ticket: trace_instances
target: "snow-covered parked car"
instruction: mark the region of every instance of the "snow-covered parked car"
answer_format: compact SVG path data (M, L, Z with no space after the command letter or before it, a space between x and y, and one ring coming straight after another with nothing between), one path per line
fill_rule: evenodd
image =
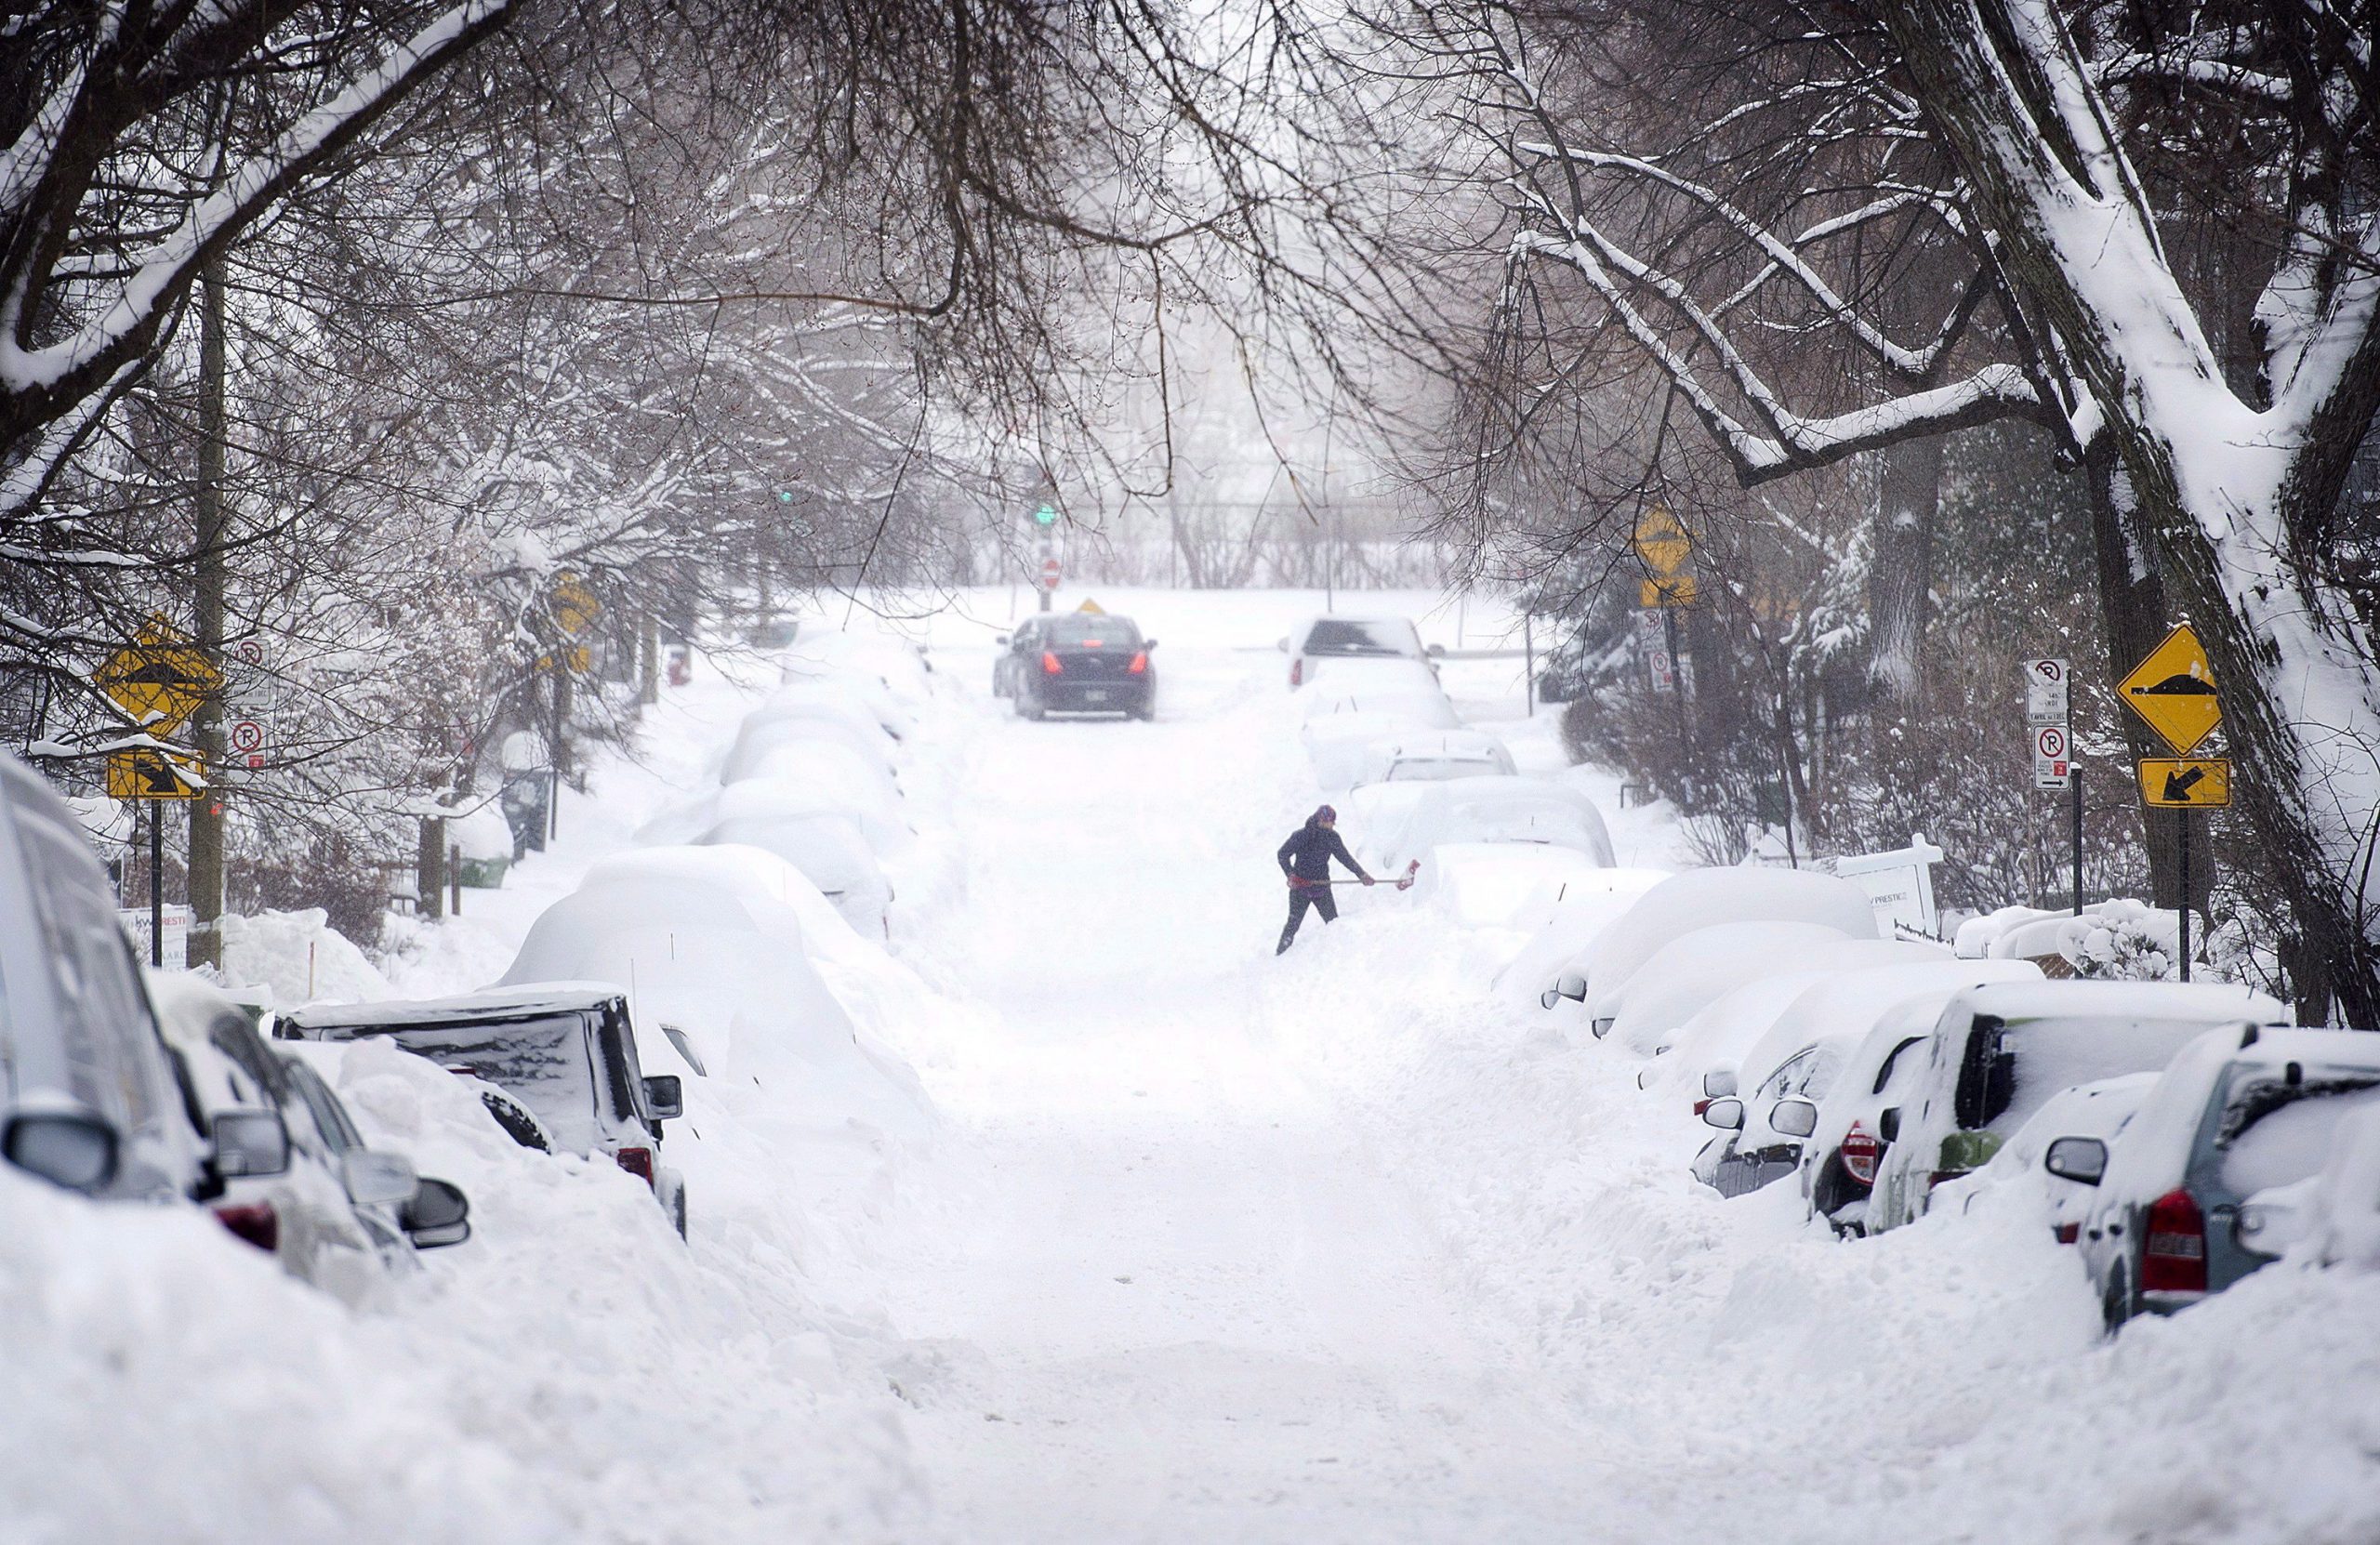
M2082 1220L2095 1201L2095 1187L2048 1169L2045 1161L2049 1145L2066 1136L2081 1135L2112 1145L2162 1075L2137 1072L2074 1086L2055 1095L2020 1128L1982 1168L1950 1184L1958 1188L1962 1210L1973 1210L1981 1194L1997 1186L2015 1184L2037 1187L2043 1196L2043 1211L2054 1238L2060 1244L2076 1244Z
M890 740L871 726L853 727L836 716L802 714L767 718L757 712L744 720L723 762L720 780L724 786L762 775L776 753L787 747L803 748L826 745L849 753L865 764L885 797L899 798L899 785Z
M113 892L72 811L31 768L0 753L0 1154L17 1168L64 1188L98 1198L162 1202L206 1197L217 1191L205 1136L193 1127L175 1061L162 1040L138 964L118 924Z
M2051 1173L2096 1189L2077 1242L2109 1329L2144 1312L2171 1313L2225 1288L2280 1256L2288 1246L2271 1193L2288 1191L2323 1171L2342 1122L2380 1108L2380 1036L2347 1031L2290 1029L2246 1023L2202 1032L2175 1055L2115 1142L2078 1132L2052 1141L2043 1162Z
M1880 1134L1887 1144L1866 1220L1870 1233L1906 1224L1925 1211L1934 1186L1981 1167L2034 1113L2063 1089L2130 1073L2162 1071L2192 1038L2217 1025L2245 1022L2279 1025L2289 1023L2286 1006L2249 988L2223 984L2068 980L1990 984L1957 995L1946 1005L1927 1042L1924 1066L1908 1101L1879 1115Z
M1368 763L1360 781L1392 783L1445 781L1459 778L1515 774L1517 769L1508 746L1496 735L1474 728L1401 733L1375 741L1367 748Z
M2259 1192L2242 1204L2240 1230L2261 1253L2281 1248L2314 1264L2380 1272L2380 1111L2367 1106L2344 1115L2334 1129L2328 1159L2320 1172L2307 1181Z
M738 844L761 848L790 863L826 896L853 928L870 938L884 938L894 891L858 821L800 787L772 779L737 784L721 791L713 807L715 818L694 839L702 845Z
M619 989L601 983L558 982L498 987L446 998L301 1009L283 1017L280 1032L302 1039L338 1042L377 1037L447 1068L498 1086L528 1106L557 1147L582 1156L602 1156L646 1182L681 1236L687 1230L687 1205L682 1176L658 1159L665 1122L681 1115L681 1089L676 1075L644 1076L628 1001Z
M1456 722L1450 701L1416 694L1408 696L1376 696L1367 707L1347 706L1308 718L1300 731L1301 742L1318 786L1336 794L1369 782L1378 761L1375 747L1383 742L1409 734L1444 728Z
M299 1074L259 1036L248 1012L220 991L194 975L155 973L150 984L165 1038L184 1062L191 1089L218 1140L217 1164L226 1189L210 1206L230 1232L274 1256L284 1271L353 1305L372 1300L390 1274L413 1268L413 1248L400 1211L413 1201L422 1182L406 1157L364 1146L328 1091L301 1090ZM227 1144L219 1135L235 1125L242 1136Z
M1815 1134L1819 1113L1847 1060L1886 1015L1916 999L1938 1007L1961 990L2008 968L2005 964L1940 958L1831 972L1803 990L1743 1059L1739 1071L1739 1092L1712 1100L1703 1112L1704 1122L1720 1132L1695 1160L1694 1174L1725 1195L1740 1195L1799 1171L1805 1142Z
M1382 679L1370 668L1378 662L1406 661L1435 676L1435 669L1411 621L1403 617L1369 618L1327 615L1308 619L1280 640L1277 647L1289 656L1289 685L1295 690L1328 675L1342 682Z
M1684 934L1720 923L1756 920L1818 923L1851 938L1878 938L1873 905L1864 891L1847 880L1813 871L1747 867L1693 869L1675 875L1650 889L1577 956L1552 971L1540 987L1542 1004L1550 1010L1560 997L1584 1003L1590 1022L1614 1018L1620 995L1638 968L1663 945Z
M1618 996L1612 1016L1591 1026L1596 1035L1639 1055L1658 1055L1668 1050L1679 1030L1708 1006L1743 984L1765 977L1804 971L1836 971L1900 964L1916 964L1951 958L1943 947L1920 941L1848 939L1835 929L1818 923L1755 921L1719 924L1675 938L1654 953L1633 975ZM1556 997L1554 1006L1561 1012L1567 1001Z

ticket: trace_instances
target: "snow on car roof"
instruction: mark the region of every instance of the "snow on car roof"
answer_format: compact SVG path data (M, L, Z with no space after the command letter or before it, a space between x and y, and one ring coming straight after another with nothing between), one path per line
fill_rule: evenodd
M597 981L564 981L495 987L439 998L397 1000L338 1006L312 1006L294 1010L284 1016L290 1023L308 1028L391 1027L432 1023L464 1017L519 1018L599 1008L625 996L622 987Z
M2285 1024L2290 1010L2276 999L2249 987L2230 984L2122 982L2086 979L2000 983L1971 988L1962 997L1973 1011L2006 1020L2116 1016L2131 1018L2198 1019L2212 1024L2236 1019Z

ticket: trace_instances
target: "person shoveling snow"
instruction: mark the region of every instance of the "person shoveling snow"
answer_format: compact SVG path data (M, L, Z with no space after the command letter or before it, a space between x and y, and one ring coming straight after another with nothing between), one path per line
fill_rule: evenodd
M1276 954L1285 953L1293 941L1309 906L1317 911L1327 924L1335 921L1337 909L1330 889L1335 882L1329 878L1329 865L1333 857L1355 874L1358 882L1368 887L1379 882L1355 860L1335 830L1336 810L1327 804L1320 806L1282 845L1276 855L1289 886L1289 915ZM1395 882L1400 890L1410 887L1418 863Z

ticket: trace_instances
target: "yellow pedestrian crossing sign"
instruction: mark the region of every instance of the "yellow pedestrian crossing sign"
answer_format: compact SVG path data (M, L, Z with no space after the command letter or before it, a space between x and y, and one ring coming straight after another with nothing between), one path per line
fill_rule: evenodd
M1634 550L1653 574L1664 577L1675 575L1692 554L1692 539L1676 517L1666 507L1658 505L1644 512L1636 523L1633 538Z
M222 683L221 673L192 641L169 627L161 616L153 618L131 645L119 650L92 673L91 681L135 722L155 735L166 735L182 725Z
M2186 624L2176 627L2118 686L2118 696L2180 755L2187 757L2220 724L2223 715L2206 653L2195 631Z

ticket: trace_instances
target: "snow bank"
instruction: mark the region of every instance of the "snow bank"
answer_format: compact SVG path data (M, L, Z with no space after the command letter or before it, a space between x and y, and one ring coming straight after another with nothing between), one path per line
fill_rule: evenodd
M394 988L358 946L329 927L323 908L267 913L252 917L228 915L220 920L222 953L219 979L227 988L265 988L276 1007L296 1007L317 1001L374 1000L396 996Z

